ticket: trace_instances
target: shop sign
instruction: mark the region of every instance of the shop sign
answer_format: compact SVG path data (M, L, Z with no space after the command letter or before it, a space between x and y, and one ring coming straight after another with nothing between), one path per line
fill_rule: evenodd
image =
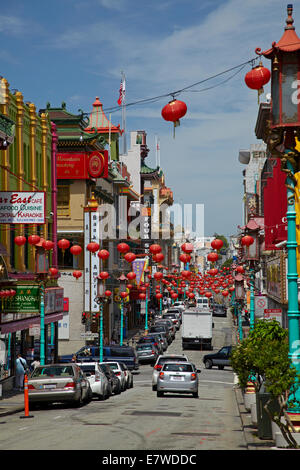
M285 301L285 268L284 270L285 263L283 263L282 257L279 257L268 260L267 265L267 284L266 289L269 296L275 300L281 303Z
M5 309L5 313L19 313L23 314L34 313L39 313L40 305L39 286L33 285L24 285L20 286L13 286L16 291L16 295L11 299L6 302Z
M99 242L100 236L100 215L98 211L96 212L84 212L84 263L85 267L84 276L84 312L99 312L99 306L96 301L97 295L97 277L100 271L100 259L97 255L97 253L90 253L86 246L91 242Z
M62 312L63 311L63 307L64 297L63 298L64 288L55 287L53 288L46 288L45 291L45 296L44 300L45 304L45 312L46 314L58 312Z
M255 317L259 318L263 318L265 309L268 307L268 299L267 297L262 295L258 296L256 294L255 299Z
M132 269L134 273L135 271L136 277L136 282L137 286L139 286L142 280L143 273L145 268L146 268L146 259L139 259L132 262Z
M25 191L21 192L15 191L0 191L0 224L9 224L7 223L18 224L45 224L45 192L33 192Z
M57 179L78 179L101 178L107 178L108 174L108 151L96 151L88 153L57 153Z
M264 312L264 319L270 320L268 319L274 319L280 323L281 326L282 324L282 309L265 309Z

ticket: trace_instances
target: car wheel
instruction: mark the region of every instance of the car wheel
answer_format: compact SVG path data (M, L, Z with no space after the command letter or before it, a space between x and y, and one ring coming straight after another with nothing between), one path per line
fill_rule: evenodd
M157 386L155 385L152 386L152 391L156 391L157 390Z
M130 384L130 387L128 388L133 388L133 377Z
M206 360L205 361L205 368L207 369L211 369L212 367L212 361L208 359Z
M164 396L164 392L161 391L157 391L157 397L163 397Z
M199 396L198 391L196 392L194 392L193 395L194 398L199 398Z
M81 391L79 399L75 401L74 406L79 408L80 407L82 406L83 402L82 396L82 392Z
M121 390L122 392L121 387L120 384L115 392L115 394L121 394Z
M224 368L224 366L222 365L218 365L218 369L221 370L225 369Z

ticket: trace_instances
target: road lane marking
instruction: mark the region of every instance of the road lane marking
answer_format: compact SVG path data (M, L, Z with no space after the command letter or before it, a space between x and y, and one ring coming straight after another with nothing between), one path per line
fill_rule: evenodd
M235 385L235 383L224 382L220 381L215 381L203 380L199 380L199 384L204 383L217 383L231 385Z

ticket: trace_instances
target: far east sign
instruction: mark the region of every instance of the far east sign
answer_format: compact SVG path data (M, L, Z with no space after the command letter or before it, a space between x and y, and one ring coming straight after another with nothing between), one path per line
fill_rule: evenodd
M21 192L15 191L0 191L0 224L6 224L10 223L15 224L45 224L45 192L33 192L25 191Z

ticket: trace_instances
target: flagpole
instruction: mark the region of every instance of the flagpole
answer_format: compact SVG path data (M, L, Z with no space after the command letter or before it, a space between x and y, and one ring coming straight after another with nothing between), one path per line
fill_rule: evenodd
M123 71L122 72L122 85L123 83L122 92L122 127L124 132L123 135L123 154L125 155L127 151L126 144L126 94L125 75Z
M111 113L109 116L109 161L111 161Z

